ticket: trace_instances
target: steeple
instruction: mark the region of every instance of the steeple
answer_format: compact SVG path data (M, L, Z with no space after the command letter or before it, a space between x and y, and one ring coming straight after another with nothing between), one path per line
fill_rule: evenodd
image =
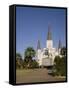
M53 40L52 39L51 28L49 24L48 29L48 33L47 37L46 46L49 50L52 48L53 48Z
M51 29L50 24L48 27L48 31L47 40L52 40Z
M59 49L62 47L61 42L59 39L58 48Z
M42 48L40 46L40 41L38 40L37 46L37 50Z

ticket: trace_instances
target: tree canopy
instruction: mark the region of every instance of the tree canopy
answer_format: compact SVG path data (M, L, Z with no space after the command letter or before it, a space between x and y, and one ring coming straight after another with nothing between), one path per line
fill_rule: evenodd
M32 47L28 47L25 51L24 57L25 55L25 57L29 57L33 58L35 55L35 51Z
M62 48L61 49L61 53L60 51L61 55L64 55L65 57L66 53L66 48L64 47Z
M54 70L57 72L54 73L55 75L64 76L66 75L66 56L62 57L56 56L54 60L55 63L54 68Z
M22 68L20 67L25 68L37 68L38 66L38 64L35 59L32 58L35 57L35 50L31 47L29 47L25 50L24 55L24 60L22 60L22 56L18 53L16 53L16 68Z

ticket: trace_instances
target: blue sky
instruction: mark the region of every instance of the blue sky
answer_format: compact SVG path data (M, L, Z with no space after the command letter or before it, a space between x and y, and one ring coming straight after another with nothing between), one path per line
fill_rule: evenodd
M65 37L66 33L65 35L66 27L66 13L65 9L61 9L47 8L40 8L24 7L16 7L16 52L20 53L23 56L25 49L30 46L31 47L33 47L36 51L38 38L40 40L41 48L45 48L46 46L46 41L47 39L48 27L50 23L51 28L53 43L53 47L58 47L59 38L61 41L63 46L65 46L66 42L66 35Z

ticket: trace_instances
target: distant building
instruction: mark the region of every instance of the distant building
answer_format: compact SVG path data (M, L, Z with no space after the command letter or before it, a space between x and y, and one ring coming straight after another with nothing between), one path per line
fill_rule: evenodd
M55 56L60 55L58 56L62 56L60 54L61 46L61 42L59 40L59 43L58 48L54 48L53 45L53 43L52 34L50 30L51 30L50 26L48 26L48 32L46 44L46 48L41 49L40 42L38 39L37 50L36 54L37 58L37 62L39 63L39 66L50 66L54 65L54 60Z

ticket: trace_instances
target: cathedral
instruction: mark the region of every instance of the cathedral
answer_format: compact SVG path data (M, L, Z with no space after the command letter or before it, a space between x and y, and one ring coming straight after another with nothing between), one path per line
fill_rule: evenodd
M61 42L59 40L58 48L54 48L53 46L53 42L51 30L50 26L48 26L48 31L46 43L46 47L42 49L40 46L40 41L38 39L37 50L36 55L38 64L40 65L38 66L53 66L54 64L54 60L55 56L62 56L60 54L61 46Z

